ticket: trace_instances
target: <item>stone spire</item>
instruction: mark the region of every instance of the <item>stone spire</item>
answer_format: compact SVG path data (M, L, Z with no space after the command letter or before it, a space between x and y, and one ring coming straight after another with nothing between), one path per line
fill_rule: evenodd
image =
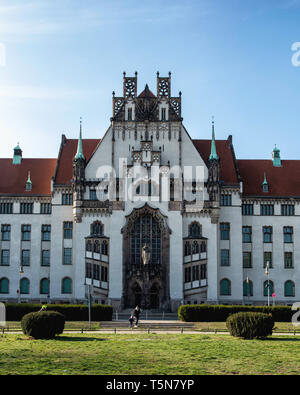
M213 116L212 123L212 134L211 149L211 153L209 159L210 160L219 160L219 156L217 154L215 139L214 122L214 118Z
M80 159L85 160L84 153L83 155L82 140L82 118L80 118L80 132L78 142L77 152L74 159L76 160Z

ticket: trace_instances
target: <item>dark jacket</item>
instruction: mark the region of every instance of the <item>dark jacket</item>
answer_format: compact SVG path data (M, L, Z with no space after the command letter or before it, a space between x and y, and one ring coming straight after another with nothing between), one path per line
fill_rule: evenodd
M133 312L133 315L138 318L139 318L140 312L140 308L139 310L135 309Z

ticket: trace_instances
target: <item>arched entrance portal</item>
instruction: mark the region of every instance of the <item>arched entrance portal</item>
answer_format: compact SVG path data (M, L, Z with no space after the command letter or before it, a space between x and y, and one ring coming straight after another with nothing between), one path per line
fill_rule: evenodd
M126 217L126 226L122 229L123 237L123 295L122 304L124 308L132 308L134 304L139 305L144 309L158 309L167 311L170 307L169 276L169 246L170 230L167 224L166 217L162 215L158 209L153 209L147 204L142 208L133 210L131 214Z

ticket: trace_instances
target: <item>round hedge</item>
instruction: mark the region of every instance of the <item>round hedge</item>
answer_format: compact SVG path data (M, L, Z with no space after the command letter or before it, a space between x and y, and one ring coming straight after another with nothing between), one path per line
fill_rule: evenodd
M63 314L53 311L42 311L38 312L32 312L27 314L22 317L21 323L21 327L24 334L32 337L36 339L52 339L57 335L63 333L65 322L65 318Z
M251 339L258 338L262 339L272 335L272 331L274 326L274 320L271 314L260 313L254 312L242 312L230 315L227 319L226 324L229 331L232 336L239 337L246 339Z

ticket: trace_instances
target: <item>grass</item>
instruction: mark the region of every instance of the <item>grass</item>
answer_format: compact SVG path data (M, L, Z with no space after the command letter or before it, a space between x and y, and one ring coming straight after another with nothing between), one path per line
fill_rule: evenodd
M129 334L77 334L61 335L53 340L33 340L21 334L5 334L0 337L0 374L62 374L79 375L88 374L111 375L128 374L132 375L159 374L171 375L184 374L300 374L300 337L276 337L265 340L254 340L248 341L223 335L214 335L154 334L127 333Z

